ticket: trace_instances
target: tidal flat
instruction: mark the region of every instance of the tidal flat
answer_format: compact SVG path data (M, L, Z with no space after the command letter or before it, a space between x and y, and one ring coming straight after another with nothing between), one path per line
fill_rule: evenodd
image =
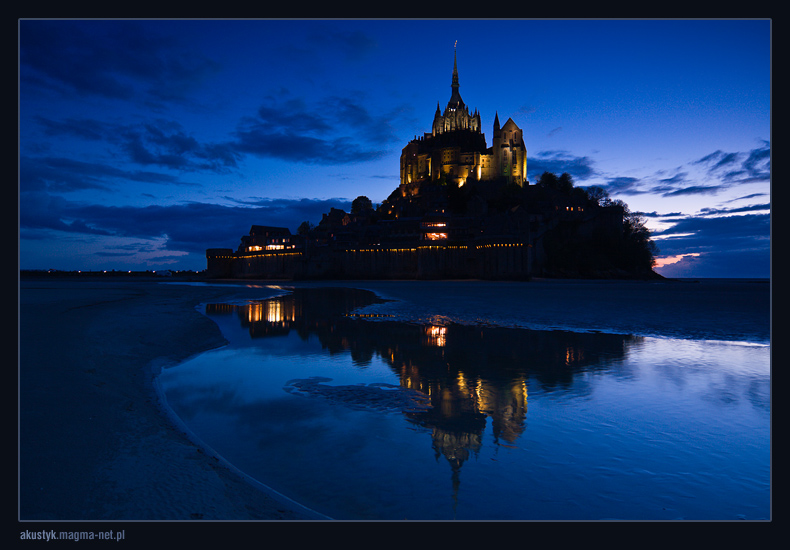
M764 520L770 519L770 291L764 281L718 281L690 282L541 281L534 283L497 283L473 281L300 283L262 286L260 300L205 302L197 309L218 325L228 344L162 370L158 379L172 411L209 447L259 482L329 518L352 520Z

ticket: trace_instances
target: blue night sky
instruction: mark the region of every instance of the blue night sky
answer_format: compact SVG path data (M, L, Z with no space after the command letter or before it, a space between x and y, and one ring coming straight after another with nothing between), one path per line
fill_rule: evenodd
M381 203L398 185L400 151L411 138L429 130L438 103L443 110L450 96L454 46L456 42L461 97L471 110L478 109L489 146L496 112L503 124L510 117L523 129L531 183L544 171L571 173L577 186L600 186L644 216L659 248L657 272L673 277L769 277L770 267L771 20L19 20L19 260L21 269L102 270L205 269L205 248L236 248L252 224L286 226L294 233L303 220L316 224L331 207L346 209L359 194Z

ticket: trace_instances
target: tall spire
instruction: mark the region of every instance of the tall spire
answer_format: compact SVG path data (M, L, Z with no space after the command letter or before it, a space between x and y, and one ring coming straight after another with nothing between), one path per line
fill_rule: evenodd
M454 65L452 77L452 85L451 83L452 92L450 100L448 103L448 107L456 108L460 107L464 105L459 92L459 83L457 65L457 54L456 50L457 46L457 40L454 49Z
M454 49L454 64L452 80L452 88L456 91L459 87L458 73L457 66L457 40Z

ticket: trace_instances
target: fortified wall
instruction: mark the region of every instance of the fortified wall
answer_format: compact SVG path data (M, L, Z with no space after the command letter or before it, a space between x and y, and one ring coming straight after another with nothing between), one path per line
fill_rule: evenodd
M291 251L266 251L244 254L235 253L232 249L207 249L207 275L212 278L257 279L451 279L527 279L532 275L534 259L533 248L530 244L510 241L481 243L473 245L426 245L397 248L377 246L371 247L313 247Z

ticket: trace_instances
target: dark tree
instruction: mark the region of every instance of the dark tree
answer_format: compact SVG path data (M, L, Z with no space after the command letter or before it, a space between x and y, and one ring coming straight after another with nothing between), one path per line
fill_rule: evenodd
M568 173L564 171L557 180L558 189L562 192L569 195L574 187L573 177Z
M373 211L373 206L371 200L365 196L359 196L352 201L351 214L360 214Z
M607 206L612 202L607 191L601 187L597 186L586 187L586 192L590 203L599 206Z
M307 221L303 221L300 225L297 230L298 235L307 235L314 227L314 226L311 222Z
M623 236L624 240L623 253L625 258L629 264L642 269L651 269L655 264L655 256L659 251L657 245L650 239L650 231L645 225L645 218L638 213L634 213L626 211L623 221Z
M559 179L556 174L549 172L543 172L537 181L537 185L549 189L559 189Z

